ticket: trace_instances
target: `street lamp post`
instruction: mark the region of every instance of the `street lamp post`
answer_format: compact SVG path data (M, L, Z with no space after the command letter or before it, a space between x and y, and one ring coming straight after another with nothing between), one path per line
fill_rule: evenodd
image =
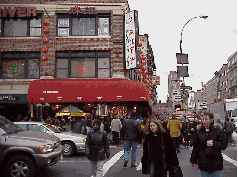
M181 34L180 47L180 51L182 54L182 34L185 27L190 21L196 18L201 18L205 19L209 17L207 16L198 16L200 17L195 17L191 19L186 23L185 24L182 29Z
M185 54L182 54L182 34L185 27L190 21L197 18L201 18L205 19L209 17L207 16L197 16L199 17L195 17L187 21L187 24L186 22L182 29L181 33L180 48L180 54L181 56ZM184 101L187 105L187 98L186 97L182 97L182 108L183 106ZM182 85L185 86L184 79L184 74L183 76L183 80ZM182 91L184 92L185 91L184 87ZM184 64L182 60L182 66L183 68L183 64ZM186 75L185 77L187 77Z

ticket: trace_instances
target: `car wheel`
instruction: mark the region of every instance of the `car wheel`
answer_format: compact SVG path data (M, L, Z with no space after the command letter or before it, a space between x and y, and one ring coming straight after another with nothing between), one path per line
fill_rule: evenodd
M62 142L62 145L64 148L63 156L66 157L72 156L73 155L75 151L75 147L73 143L69 142L65 141L67 142Z
M20 176L29 177L33 177L35 175L36 171L36 167L32 159L26 156L22 155L16 155L8 160L6 166L6 173L7 177L22 177Z

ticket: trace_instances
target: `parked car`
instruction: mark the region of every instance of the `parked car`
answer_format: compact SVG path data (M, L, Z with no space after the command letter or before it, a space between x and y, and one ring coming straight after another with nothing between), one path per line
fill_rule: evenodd
M17 125L24 130L29 131L39 132L53 135L58 136L56 137L60 138L62 146L64 147L64 151L63 155L66 156L64 157L71 156L76 152L84 151L85 149L85 147L86 135L69 132L63 132L56 127L50 124L41 122L13 122Z
M0 115L0 162L4 175L4 176L11 177L19 176L32 177L35 175L37 168L45 167L53 165L62 159L63 149L59 138L53 135L44 134L35 132L30 132L24 131L12 122L4 117Z

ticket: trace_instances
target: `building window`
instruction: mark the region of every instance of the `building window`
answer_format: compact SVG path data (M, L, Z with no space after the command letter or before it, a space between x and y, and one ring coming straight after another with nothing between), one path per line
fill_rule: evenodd
M0 36L7 37L14 37L33 36L41 36L41 18L39 15L38 17L26 18L4 18L0 19Z
M58 27L57 25L58 31L58 36L101 36L106 35L106 36L110 35L110 14L99 14L83 15L79 16L69 15L58 14Z
M7 53L0 53L1 74L1 76L0 78L5 79L26 79L39 78L40 72L40 52L13 52L15 53L9 52L5 52Z
M108 51L103 52L101 51L60 51L55 55L57 56L56 73L56 78L110 78L111 73L110 72L110 52Z
M75 36L91 36L96 35L95 30L95 26L96 26L95 22L95 18L72 18L72 35Z

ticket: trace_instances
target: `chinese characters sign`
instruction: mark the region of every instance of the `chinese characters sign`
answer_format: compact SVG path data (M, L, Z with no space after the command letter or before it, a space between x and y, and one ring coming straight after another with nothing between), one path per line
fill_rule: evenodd
M135 68L136 66L136 56L135 34L135 26L134 11L133 11L126 13L125 18L125 40L126 52L125 50L126 58L126 69Z
M93 7L85 7L85 10L82 10L80 7L76 6L74 8L73 6L70 10L70 14L69 12L70 16L72 14L73 15L77 15L77 16L81 14L90 14L88 15L97 14L95 12L95 8Z

